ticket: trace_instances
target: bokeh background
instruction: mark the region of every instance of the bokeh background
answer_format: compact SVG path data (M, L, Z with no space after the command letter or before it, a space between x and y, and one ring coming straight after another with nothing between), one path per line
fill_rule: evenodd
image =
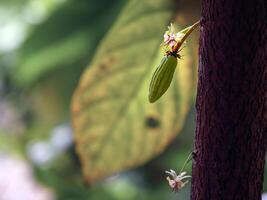
M120 13L130 0L7 0L0 0L0 7L0 200L114 200L130 200L137 199L141 200L184 199L189 199L190 186L189 185L176 194L172 193L166 181L164 171L170 168L178 170L182 166L193 146L194 125L194 95L192 95L192 103L180 133L170 144L163 153L142 165L115 175L104 180L87 186L82 175L81 164L75 150L70 108L72 95L82 73L88 66L97 51L101 41L116 22ZM175 3L176 20L183 27L188 26L199 18L200 2L180 0ZM197 40L189 40L188 42L193 50L197 51ZM197 57L195 55L193 69L197 67ZM267 191L267 183L265 182L263 191ZM190 164L185 168L190 172Z

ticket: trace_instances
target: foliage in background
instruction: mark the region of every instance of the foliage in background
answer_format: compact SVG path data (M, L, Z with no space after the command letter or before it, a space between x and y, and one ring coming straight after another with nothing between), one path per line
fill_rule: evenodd
M13 76L17 83L22 86L28 86L33 84L42 77L50 73L50 74L54 72L53 70L63 68L83 68L85 63L89 62L91 57L94 53L96 47L98 43L110 26L118 13L118 11L124 2L120 0L114 1L103 0L98 3L91 0L80 0L78 4L76 1L70 1L65 3L55 11L42 23L36 26L19 50L19 64L14 71Z
M0 56L0 153L7 153L13 155L22 155L24 160L31 164L39 181L53 190L58 200L99 200L103 199L126 200L141 199L139 200L188 199L189 188L185 188L178 194L171 194L166 182L164 171L169 168L178 169L186 158L191 147L194 129L194 113L192 107L189 118L184 124L185 117L190 105L190 99L194 94L195 77L197 44L196 39L192 39L182 53L185 59L178 63L176 78L171 90L155 105L148 104L148 81L162 56L161 51L158 47L162 40L162 36L171 19L178 22L177 28L183 28L197 19L189 17L194 15L191 8L186 11L182 10L189 5L195 5L196 1L181 1L172 7L170 3L175 1L151 0L42 0L38 1L32 0L2 0L0 5L11 10L25 12L25 5L43 2L48 5L51 12L41 23L33 18L34 23L29 25L29 34L18 50ZM97 148L98 137L94 138L93 129L97 130L97 123L103 123L100 140L107 144L102 153L96 150L96 164L100 166L102 171L97 172L95 167L84 165L85 174L93 175L95 180L113 172L142 164L160 153L185 124L183 132L165 152L151 161L136 169L125 172L89 187L84 184L82 176L80 163L72 145L60 152L47 163L43 164L36 163L29 152L39 152L31 147L45 145L50 150L55 128L60 124L69 122L71 97L81 75L87 65L90 69L86 69L81 82L84 86L87 93L83 93L81 84L77 90L73 103L73 109L81 110L74 122L80 152L85 158L85 162L91 164L92 148ZM1 105L8 101L8 110L17 116L10 120L6 130L1 127L3 118L5 123L7 118L4 114ZM110 131L105 130L113 121L114 133L106 137ZM86 111L85 98L90 106ZM90 131L82 133L80 127ZM81 121L89 119L86 125ZM96 81L93 88L91 82ZM27 8L32 12L38 12Z
M94 54L98 44L116 18L125 1L119 0L114 1L102 0L97 3L91 0L82 0L78 3L75 1L67 1L60 6L43 22L33 27L28 37L22 45L17 51L18 59L16 66L11 73L12 79L18 88L22 88L24 93L27 97L27 101L25 105L30 109L34 118L30 126L30 132L46 132L57 124L68 119L71 96L81 73Z

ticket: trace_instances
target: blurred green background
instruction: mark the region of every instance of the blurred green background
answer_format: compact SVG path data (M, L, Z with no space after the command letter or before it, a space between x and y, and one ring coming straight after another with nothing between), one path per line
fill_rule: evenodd
M179 170L192 148L194 131L194 101L192 96L192 105L181 132L161 155L139 167L119 174L89 186L84 184L79 160L74 148L72 130L70 120L70 107L71 97L82 73L92 59L101 41L116 22L118 16L129 0L40 0L0 0L0 7L0 192L0 199L9 200L103 200L131 200L136 199L140 200L189 199L190 186L189 185L176 194L172 193L166 181L164 171L170 168ZM175 12L180 14L173 18L183 25L189 25L199 18L199 1L184 1L175 2ZM197 42L191 42L193 49L197 49ZM264 183L264 191L267 191L267 183ZM189 163L186 169L190 172L191 168Z

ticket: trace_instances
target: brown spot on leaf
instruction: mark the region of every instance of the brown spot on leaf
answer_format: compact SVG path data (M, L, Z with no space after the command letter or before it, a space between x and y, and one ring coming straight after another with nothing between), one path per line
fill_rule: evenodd
M102 71L106 71L108 67L107 64L103 63L101 63L100 65L99 63L99 67Z
M160 123L158 119L157 118L152 116L148 116L146 119L145 125L149 128L156 128L160 127Z

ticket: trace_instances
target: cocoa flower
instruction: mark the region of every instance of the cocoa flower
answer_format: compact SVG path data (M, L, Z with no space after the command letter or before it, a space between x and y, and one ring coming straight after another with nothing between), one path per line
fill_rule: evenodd
M177 192L178 191L186 185L189 181L187 179L186 181L184 180L192 177L187 175L186 176L186 172L181 172L178 176L174 170L170 169L169 171L164 171L172 177L170 178L169 176L166 178L173 192Z
M169 29L165 32L164 37L163 47L164 46L165 46L171 49L171 50L174 49L174 48L179 42L180 44L182 39L185 35L185 34L180 32L176 33L175 34L175 29L172 23L168 28Z

